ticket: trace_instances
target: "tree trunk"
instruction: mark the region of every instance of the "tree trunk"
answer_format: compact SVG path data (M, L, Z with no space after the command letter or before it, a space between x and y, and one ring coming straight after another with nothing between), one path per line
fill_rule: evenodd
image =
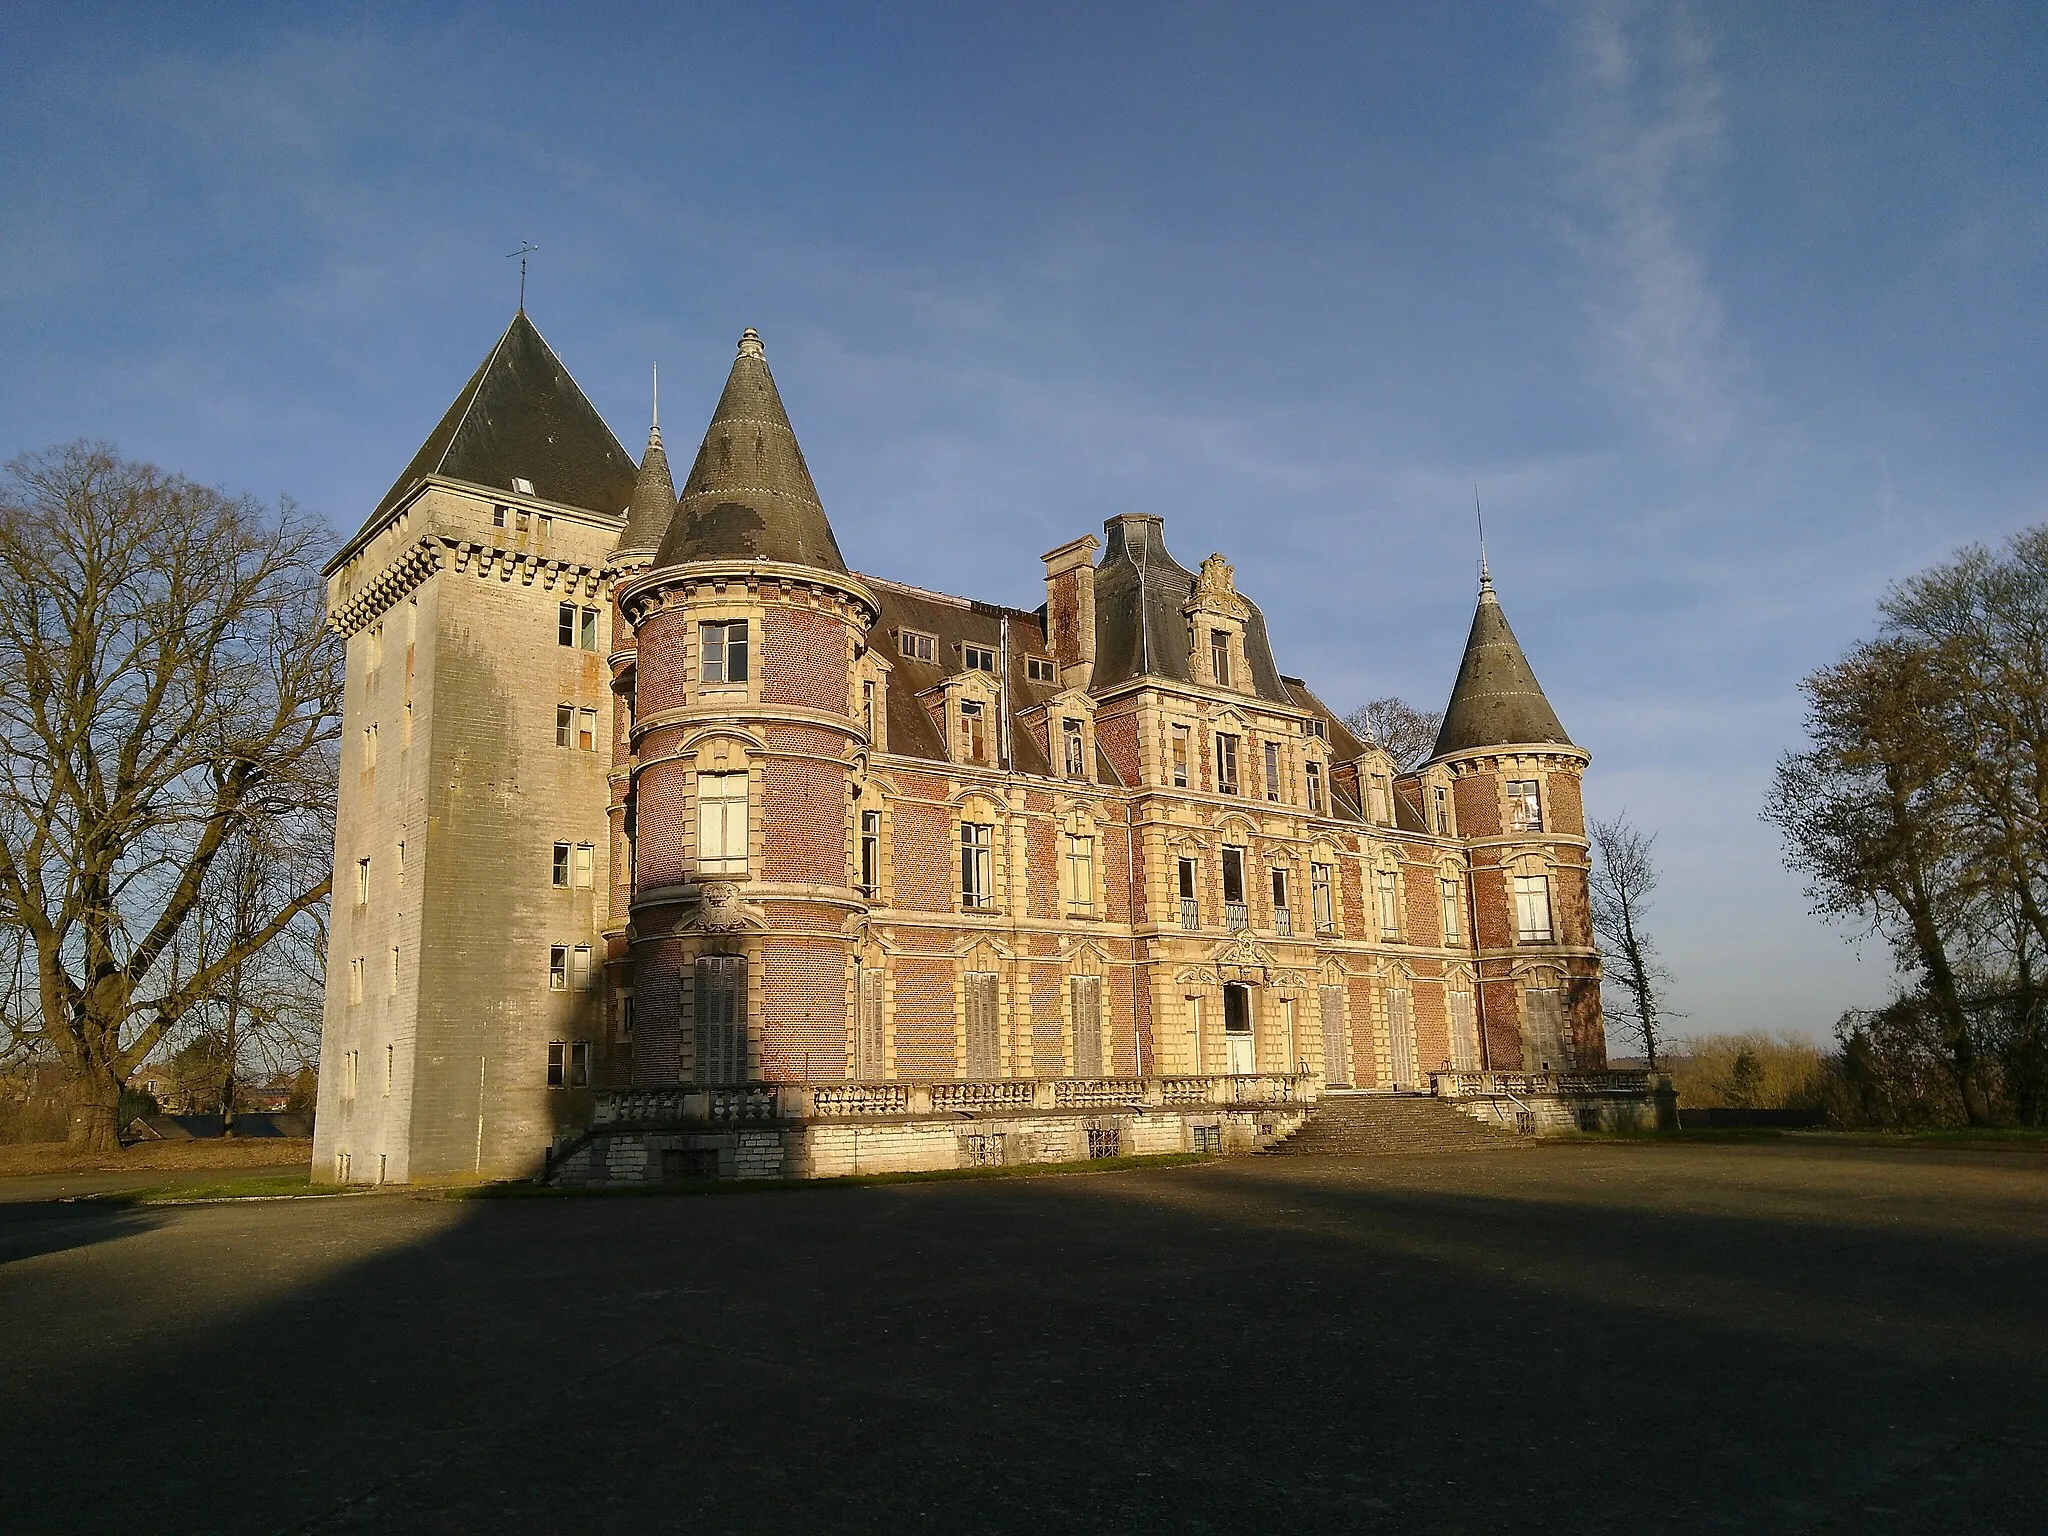
M71 1084L72 1109L67 1144L78 1150L106 1152L119 1150L118 1111L124 1083L110 1071L87 1067Z

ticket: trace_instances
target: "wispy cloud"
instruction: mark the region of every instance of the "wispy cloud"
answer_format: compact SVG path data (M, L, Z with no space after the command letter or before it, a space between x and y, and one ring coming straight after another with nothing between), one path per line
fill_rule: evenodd
M1722 95L1705 34L1690 5L1645 6L1634 0L1586 0L1570 12L1570 103L1562 142L1566 169L1562 233L1584 260L1595 363L1607 386L1638 409L1652 428L1673 445L1698 450L1721 443L1736 427L1744 361L1731 337L1703 247L1705 188L1722 155Z

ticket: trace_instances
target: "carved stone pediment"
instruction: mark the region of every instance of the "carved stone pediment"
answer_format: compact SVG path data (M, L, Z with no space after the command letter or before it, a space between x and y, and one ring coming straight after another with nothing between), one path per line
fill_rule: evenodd
M1255 985L1265 984L1273 967L1272 955L1248 932L1242 932L1216 950L1212 956L1212 964L1223 981Z
M1249 618L1250 607L1236 592L1234 585L1234 568L1219 552L1204 559L1183 611L1188 614L1208 613L1242 622Z

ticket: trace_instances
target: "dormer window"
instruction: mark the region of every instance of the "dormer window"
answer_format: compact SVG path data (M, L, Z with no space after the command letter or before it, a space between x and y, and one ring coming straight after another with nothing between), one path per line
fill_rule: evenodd
M1322 771L1319 763L1311 762L1305 766L1306 799L1309 812L1314 815L1323 815Z
M1388 780L1384 774L1372 773L1368 781L1368 818L1375 824L1383 825L1392 824L1391 805Z
M911 630L901 630L898 637L900 654L910 659L928 662L935 660L936 646L935 636Z
M979 671L993 675L997 669L996 653L993 649L964 643L962 647L964 669Z
M1170 729L1170 763L1171 781L1174 787L1187 788L1190 781L1191 742L1192 734L1191 727L1184 724L1171 724Z
M1210 633L1210 656L1213 682L1220 687L1229 687L1231 683L1231 674L1228 637L1225 632L1213 629Z
M1451 836L1451 826L1448 789L1442 786L1435 786L1433 792L1435 830L1438 836Z
M987 718L985 706L979 701L963 700L959 706L963 743L963 758L971 762L984 762L987 757Z
M1086 778L1085 736L1081 720L1067 718L1062 721L1063 758L1065 775L1070 778Z
M535 488L533 482L528 479L520 477L513 477L512 486L516 493L530 496L535 494Z
M1056 681L1056 667L1051 659L1028 655L1025 659L1025 666L1027 681L1050 684Z

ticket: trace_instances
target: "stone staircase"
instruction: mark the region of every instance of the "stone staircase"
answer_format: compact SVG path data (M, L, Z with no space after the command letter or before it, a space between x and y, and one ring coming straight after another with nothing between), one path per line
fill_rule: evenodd
M1428 1095L1342 1093L1324 1096L1301 1129L1263 1150L1262 1155L1345 1156L1507 1149L1529 1144L1534 1138L1519 1136L1512 1129L1488 1127L1442 1100Z

